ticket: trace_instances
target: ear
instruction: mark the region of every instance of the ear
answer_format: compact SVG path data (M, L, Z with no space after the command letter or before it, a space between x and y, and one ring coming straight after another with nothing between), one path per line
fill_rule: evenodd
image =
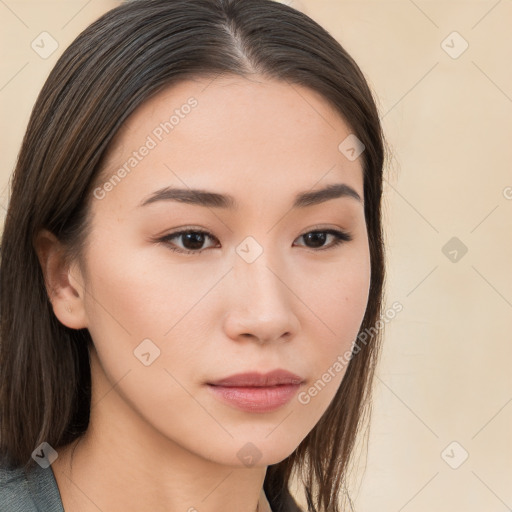
M79 329L87 327L87 318L85 314L83 280L78 265L72 265L69 269L66 265L64 247L54 234L45 229L40 231L36 237L34 245L42 270L47 292L55 314L59 321L64 325L73 329Z

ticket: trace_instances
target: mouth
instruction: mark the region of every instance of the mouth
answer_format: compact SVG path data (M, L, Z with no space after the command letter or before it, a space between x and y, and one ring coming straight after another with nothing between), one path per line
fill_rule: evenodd
M300 384L305 381L303 378L286 370L278 369L264 374L256 372L241 373L207 383L210 385L228 387L269 387L283 385L291 385Z
M207 383L208 387L214 395L223 402L245 412L257 412L261 413L274 411L282 407L290 401L304 382L304 379L290 372L280 369L264 374L253 372L233 375L216 381Z

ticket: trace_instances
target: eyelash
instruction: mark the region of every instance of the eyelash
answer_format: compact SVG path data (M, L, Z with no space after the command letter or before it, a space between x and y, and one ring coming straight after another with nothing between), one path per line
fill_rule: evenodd
M185 254L198 254L209 249L190 250L174 247L169 243L172 239L180 237L181 235L193 233L205 235L211 239L214 239L218 241L218 239L208 232L203 230L187 229L166 235L157 241L166 244L170 250ZM352 235L348 232L332 229L317 229L301 234L299 238L312 233L324 233L329 234L335 237L334 242L325 247L317 248L306 248L314 251L314 252L332 249L333 248L339 245L352 240Z

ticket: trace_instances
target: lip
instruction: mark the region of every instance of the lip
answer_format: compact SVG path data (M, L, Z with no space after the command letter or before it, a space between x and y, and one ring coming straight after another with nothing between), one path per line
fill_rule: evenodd
M232 375L212 382L208 382L208 384L216 386L233 387L267 387L281 385L293 385L302 383L304 379L297 375L282 369L278 369L264 374L256 372L242 373Z
M238 374L207 383L208 388L220 400L245 412L270 412L278 409L290 401L296 393L304 379L288 371L279 369L263 374L255 372Z

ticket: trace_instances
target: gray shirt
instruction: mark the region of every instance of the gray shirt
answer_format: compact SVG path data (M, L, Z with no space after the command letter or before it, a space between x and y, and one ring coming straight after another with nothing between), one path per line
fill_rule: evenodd
M22 468L8 469L0 467L0 510L7 512L64 512L62 502L56 481L51 466L45 469L36 464L33 469L26 472Z

